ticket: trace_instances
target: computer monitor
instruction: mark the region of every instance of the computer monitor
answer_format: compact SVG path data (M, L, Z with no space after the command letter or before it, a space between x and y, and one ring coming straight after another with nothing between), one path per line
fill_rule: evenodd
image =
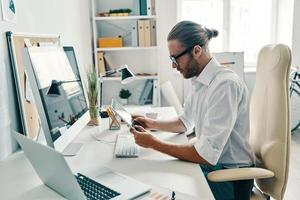
M26 71L32 90L33 95L38 111L43 131L48 145L52 147L66 155L74 155L80 146L79 144L71 144L71 142L87 123L90 119L88 111L88 107L86 95L81 78L74 50L72 47L29 47L24 49L24 62L26 67Z

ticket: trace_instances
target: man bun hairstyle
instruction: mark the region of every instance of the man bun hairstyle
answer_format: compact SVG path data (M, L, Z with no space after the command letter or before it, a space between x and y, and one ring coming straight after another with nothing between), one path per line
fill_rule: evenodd
M211 29L205 28L207 33L208 39L211 40L209 39L214 38L218 36L219 32L215 29Z
M198 45L199 45L209 54L209 50L208 46L209 42L212 38L217 37L219 32L216 30L207 28L201 25L191 21L181 21L174 26L168 35L167 39L168 41L173 40L177 40L186 48L192 47Z

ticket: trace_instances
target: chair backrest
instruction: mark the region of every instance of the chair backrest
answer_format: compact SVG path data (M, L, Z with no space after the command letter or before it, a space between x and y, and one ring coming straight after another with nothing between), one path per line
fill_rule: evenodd
M257 62L256 76L256 80L251 99L250 108L250 143L253 149L257 159L256 166L268 169L274 172L275 176L273 178L256 180L258 187L266 194L276 199L283 199L284 192L285 192L289 168L290 138L291 133L290 128L290 111L288 86L290 66L291 64L291 52L288 46L282 44L270 45L265 46L260 50Z

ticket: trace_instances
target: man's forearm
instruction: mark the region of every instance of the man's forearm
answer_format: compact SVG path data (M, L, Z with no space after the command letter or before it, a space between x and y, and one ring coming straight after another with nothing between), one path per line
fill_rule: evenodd
M192 144L184 144L182 145L174 144L158 140L156 140L153 144L152 148L155 150L156 150L174 157L178 158L178 159L191 162L196 163L208 165L212 165L209 163L199 155L195 148Z
M163 131L173 132L178 133L182 133L186 131L186 129L184 125L180 119L178 118L174 118L176 119L165 121L155 121L154 126L155 129Z

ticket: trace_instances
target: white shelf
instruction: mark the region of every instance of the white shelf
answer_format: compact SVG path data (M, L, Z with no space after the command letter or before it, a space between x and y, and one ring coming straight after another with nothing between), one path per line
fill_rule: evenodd
M100 17L94 17L95 22L96 21L100 21L115 20L131 20L146 19L156 19L156 18L155 14L154 16L148 16L144 15L146 16L116 16Z
M151 12L145 12L150 15L140 15L139 2L138 0L134 3L131 1L91 0L92 2L92 17L91 17L93 29L93 44L94 62L97 67L97 72L99 69L103 70L103 66L110 63L112 67L117 63L125 63L129 65L132 71L141 73L141 75L136 75L136 80L125 86L121 85L121 77L101 77L102 85L104 89L103 96L103 104L109 103L111 98L118 98L119 91L123 87L132 91L131 104L139 104L139 98L144 90L145 84L153 80L152 100L152 104L156 106L160 105L160 83L158 61L158 44L157 36L159 25L157 21L160 15L156 12L155 7L157 0L147 0L148 3L151 2ZM124 35L123 40L124 47L117 47L99 48L98 43L98 39L102 37L111 37L117 35ZM112 9L121 8L130 8L133 12L128 16L98 16L98 12L106 12ZM148 29L147 30L147 46L142 46L143 42L140 38L146 31L145 27L150 27L150 39ZM151 73L151 75L144 75L143 72L144 72ZM105 58L108 63L102 63ZM149 46L149 42L149 38L152 46ZM103 55L98 52L104 52Z
M141 80L154 79L158 79L158 76L137 76L136 75L135 80ZM103 81L121 81L121 77L103 77Z
M107 48L96 48L97 53L99 51L121 51L136 50L148 50L157 49L157 46L151 46L147 47L123 47Z

